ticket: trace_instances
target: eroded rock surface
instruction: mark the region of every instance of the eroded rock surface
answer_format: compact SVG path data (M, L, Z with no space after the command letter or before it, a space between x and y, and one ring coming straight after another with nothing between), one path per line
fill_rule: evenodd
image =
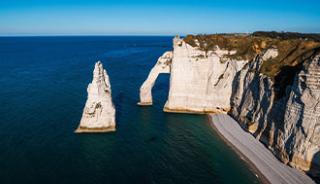
M320 54L313 59L307 62L301 72L296 77L290 93L284 118L284 130L280 137L279 147L290 163L292 166L308 171L311 167L313 174L320 174L320 158L315 157L320 153Z
M116 124L115 123L115 109L112 100L111 91L111 87L107 73L100 61L98 61L95 66L93 73L93 81L89 84L87 89L88 95L86 103L83 112L79 127L75 131L76 133L97 132L104 132L115 131Z
M287 81L287 86L278 86L280 81L274 81L259 72L264 57L259 57L253 62L240 71L234 81L234 92L231 99L232 110L229 113L246 129L271 149L278 158L284 162L294 167L311 173L315 175L319 175L320 166L319 168L320 161L318 157L320 150L320 69L320 54L311 57L301 66L294 68L290 68L289 72L294 72L292 81Z
M170 84L168 99L164 107L164 111L171 112L185 112L196 113L219 112L227 111L230 107L230 98L232 90L232 82L231 82L236 74L248 61L244 60L237 60L224 58L225 55L236 52L231 50L232 51L223 50L218 47L212 51L204 51L197 47L192 47L181 39L177 37L174 40L174 47L172 63L171 67Z
M167 51L160 57L159 58L157 62L152 69L149 74L148 77L142 85L140 89L140 102L137 104L140 105L152 105L152 89L159 74L164 73L170 73L172 58L172 53L171 51Z
M248 61L244 60L229 59L224 57L225 55L235 53L236 51L221 50L218 46L214 51L206 52L197 47L193 47L185 42L181 38L176 37L173 42L175 50L164 53L158 60L156 64L150 72L148 77L141 87L140 90L140 100L139 105L152 105L152 95L151 91L157 78L160 73L170 73L170 86L168 99L163 110L170 112L186 112L195 113L218 112L226 112L230 107L230 98L232 91L232 83L227 82L232 80L236 74Z

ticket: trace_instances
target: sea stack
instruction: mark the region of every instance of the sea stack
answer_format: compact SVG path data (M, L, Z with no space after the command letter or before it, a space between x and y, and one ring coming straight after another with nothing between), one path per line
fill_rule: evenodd
M76 129L75 133L99 133L106 132L115 131L115 110L114 106L112 102L111 87L110 83L109 78L106 71L103 67L102 63L99 60L95 65L93 73L93 81L89 84L87 89L88 95L86 103L83 112L79 127Z

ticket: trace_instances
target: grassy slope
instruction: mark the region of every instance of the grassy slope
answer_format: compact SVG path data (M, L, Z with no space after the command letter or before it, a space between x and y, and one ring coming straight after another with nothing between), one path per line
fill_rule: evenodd
M269 48L278 48L279 54L276 58L263 62L260 72L268 76L274 80L285 70L290 70L290 67L294 68L302 64L307 59L311 57L320 47L320 34L285 33L269 32L256 32L250 35L246 34L225 34L203 35L189 35L184 38L185 42L194 47L198 47L196 40L198 40L200 49L205 51L214 50L218 45L220 49L231 50L237 50L236 54L225 56L229 58L238 60L242 59L251 61L259 54L263 51Z

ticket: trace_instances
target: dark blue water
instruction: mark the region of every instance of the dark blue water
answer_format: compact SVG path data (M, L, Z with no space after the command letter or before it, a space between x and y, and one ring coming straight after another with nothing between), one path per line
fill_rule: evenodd
M154 88L154 106L142 108L137 106L139 88L159 56L165 51L171 49L171 37L37 37L5 38L1 37L0 42L0 183L42 183L109 183L113 184L122 183L161 183L165 184L176 183L182 184L195 183L258 183L256 177L231 149L225 145L215 132L210 128L205 115L172 114L161 112L167 96L169 75L160 76ZM109 73L112 87L113 97L117 112L117 129L116 133L79 135L72 133L78 125L86 98L86 89L88 84L92 79L93 64L100 59Z

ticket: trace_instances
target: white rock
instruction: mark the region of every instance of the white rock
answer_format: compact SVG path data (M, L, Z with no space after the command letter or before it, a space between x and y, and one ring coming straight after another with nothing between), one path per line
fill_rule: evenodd
M88 86L87 90L88 94L87 100L84 108L82 117L79 126L75 132L77 133L96 132L104 132L115 131L115 109L113 103L112 104L111 88L108 75L105 69L104 71L102 63L99 60L95 65L93 73L93 80Z
M260 58L253 62L246 66L235 79L235 90L232 96L231 101L233 107L230 113L244 128L249 130L254 136L268 146L281 161L301 170L306 171L314 175L320 175L320 162L319 158L320 148L320 54L313 59L309 59L301 71L294 77L294 81L292 85L287 87L286 92L279 100L275 98L274 82L266 76L259 74L260 66L264 59Z
M170 86L168 99L164 107L164 111L171 112L186 112L195 113L218 112L226 112L230 107L230 99L232 91L232 84L231 82L236 74L248 61L240 60L242 61L226 59L224 62L221 62L222 58L227 54L235 54L236 51L221 50L218 46L214 51L206 52L191 46L184 42L183 39L176 37L173 42L174 44L174 48L173 52L165 52L158 60L158 61L151 71L147 79L140 88L140 100L139 105L152 105L152 95L151 91L157 78L160 73L170 73Z
M272 49L268 49L264 54L262 57L263 62L264 61L267 61L268 59L272 59L277 57L278 55L278 49L274 48L270 48Z
M285 114L284 123L284 132L281 137L281 147L290 157L290 165L291 165L307 172L312 165L313 169L311 172L316 172L315 166L318 167L317 173L312 174L320 174L320 162L319 157L315 159L315 155L320 153L320 55L317 55L311 62L306 64L304 68L298 75L290 93Z
M140 102L137 104L140 105L152 105L152 89L157 78L160 73L170 73L171 64L172 60L172 53L171 51L167 51L169 52L165 52L161 57L160 56L157 62L150 72L147 79L146 80L143 84L140 89Z
M198 48L194 48L186 43L181 39L176 37L174 40L174 48L171 68L170 83L169 95L163 111L172 112L186 112L195 113L218 112L222 112L227 111L230 107L230 99L232 91L232 80L236 74L244 65L248 61L240 60L242 61L228 59L224 62L220 62L222 57L227 54L234 53L235 51L222 50L218 48L214 51L206 53Z

